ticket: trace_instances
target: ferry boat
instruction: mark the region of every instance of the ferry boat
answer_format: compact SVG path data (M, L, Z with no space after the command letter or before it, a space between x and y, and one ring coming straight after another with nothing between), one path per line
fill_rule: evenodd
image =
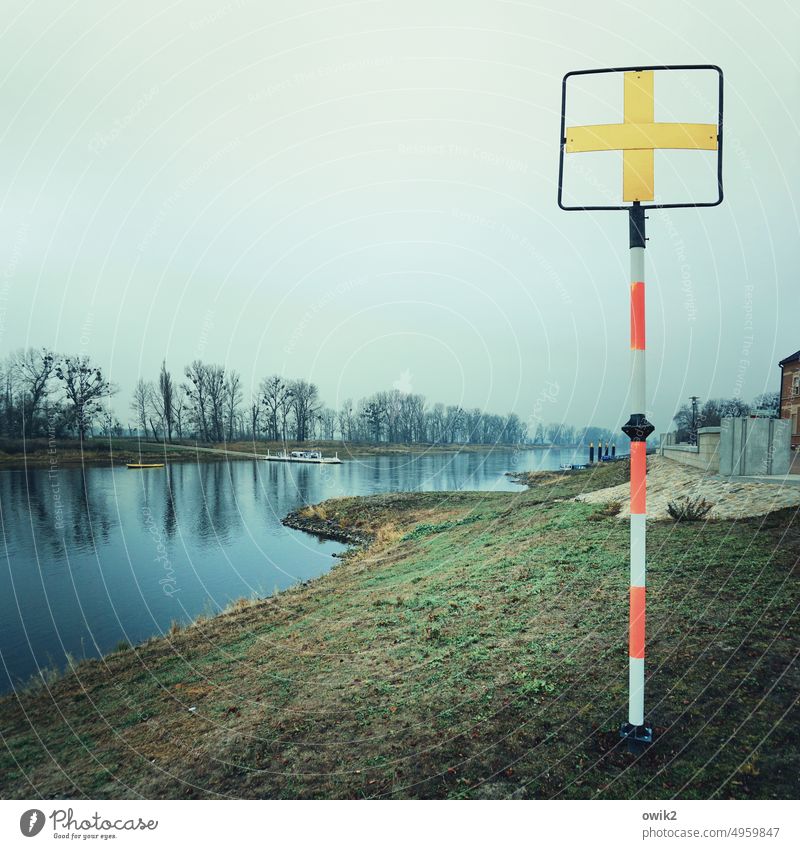
M334 457L323 457L322 452L315 449L308 450L296 450L289 452L283 451L277 454L268 453L263 459L271 461L308 463L325 464L339 464L343 462L338 457L338 451Z

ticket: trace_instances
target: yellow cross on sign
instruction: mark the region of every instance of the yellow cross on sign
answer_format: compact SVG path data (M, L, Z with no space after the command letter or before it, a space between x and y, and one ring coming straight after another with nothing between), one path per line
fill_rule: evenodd
M624 73L624 123L618 124L581 126L567 128L565 149L567 153L618 150L623 151L623 201L645 201L654 199L654 149L678 149L716 150L718 146L718 129L716 124L676 123L655 123L654 118L654 98L653 71L630 71Z

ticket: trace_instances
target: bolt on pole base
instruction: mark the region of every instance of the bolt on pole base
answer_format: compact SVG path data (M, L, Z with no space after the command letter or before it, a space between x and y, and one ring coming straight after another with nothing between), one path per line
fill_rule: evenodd
M641 754L653 741L653 731L652 726L648 723L639 726L635 726L625 721L620 728L620 737L627 740L628 744L628 752L636 754Z

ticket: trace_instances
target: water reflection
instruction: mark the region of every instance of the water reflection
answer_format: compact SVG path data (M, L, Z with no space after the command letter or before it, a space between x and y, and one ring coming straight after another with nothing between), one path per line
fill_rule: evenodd
M64 664L65 651L80 657L108 652L122 640L135 643L167 630L173 620L190 620L203 612L220 610L237 597L267 594L330 569L331 555L343 547L283 528L280 520L292 509L332 497L399 490L516 489L504 473L513 468L552 468L569 458L542 452L471 453L367 457L335 466L255 462L181 464L150 470L59 468L0 473L0 507L5 561L0 571L0 689L30 677L40 666Z

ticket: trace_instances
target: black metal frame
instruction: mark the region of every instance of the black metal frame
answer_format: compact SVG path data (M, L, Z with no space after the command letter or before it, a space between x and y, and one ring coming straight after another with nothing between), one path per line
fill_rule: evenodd
M633 205L605 206L565 206L562 200L564 161L566 139L565 135L567 82L570 77L582 75L639 71L700 70L712 70L717 72L719 78L718 111L718 139L717 174L718 198L714 201L690 203L641 204L643 209L651 209L709 207L720 205L723 200L722 162L723 132L723 73L720 67L713 65L652 65L570 71L562 78L562 91L558 188L558 205L562 210L573 211L629 210Z

